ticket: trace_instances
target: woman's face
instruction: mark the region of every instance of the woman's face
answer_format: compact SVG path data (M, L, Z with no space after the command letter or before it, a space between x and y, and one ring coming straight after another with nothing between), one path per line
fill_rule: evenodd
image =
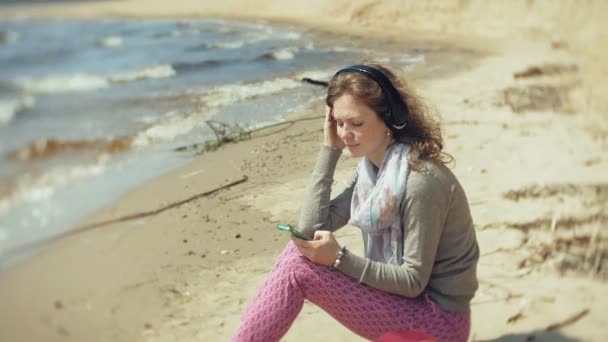
M354 157L361 157L365 156L373 163L379 167L384 157L384 154L390 141L390 137L387 134L388 129L384 123L374 111L369 107L349 94L344 94L336 99L333 104L333 116L337 124L337 133L346 146L346 150Z

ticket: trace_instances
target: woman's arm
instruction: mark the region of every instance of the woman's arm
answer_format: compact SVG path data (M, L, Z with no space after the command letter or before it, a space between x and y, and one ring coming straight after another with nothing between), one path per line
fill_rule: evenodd
M325 230L334 231L343 226L347 223L350 217L350 206L353 188L355 183L355 179L353 179L343 192L338 195L334 199L330 200L331 192L336 165L343 151L323 145L321 149L304 198L298 227L306 236L313 237L315 230Z

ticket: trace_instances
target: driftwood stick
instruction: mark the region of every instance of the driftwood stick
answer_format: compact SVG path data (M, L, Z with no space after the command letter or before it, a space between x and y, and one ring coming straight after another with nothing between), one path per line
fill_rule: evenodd
M590 310L586 308L578 312L559 322L554 323L547 326L545 330L550 331L556 330L568 325L572 324L576 322L583 317L588 314Z
M157 214L199 198L208 196L222 190L242 183L248 180L248 176L244 176L240 179L213 189L167 205L153 210L135 213L127 215L117 218L85 225L50 238L31 242L25 245L9 250L1 255L3 257L18 256L26 253L31 250L41 247L51 242L62 239L66 237L78 234L107 225L153 215Z
M69 235L77 234L83 231L114 223L125 221L158 214L165 211L199 198L208 196L222 190L242 183L248 180L248 176L244 176L238 180L199 194L187 198L150 211L140 212L127 215L121 217L82 226L68 232Z
M319 86L328 87L329 81L317 80L306 77L303 78L301 80L304 82Z

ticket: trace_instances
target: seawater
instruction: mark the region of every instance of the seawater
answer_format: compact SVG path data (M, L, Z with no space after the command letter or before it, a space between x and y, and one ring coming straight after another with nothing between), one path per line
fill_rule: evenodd
M35 241L41 241L71 229L83 217L133 187L192 160L192 155L174 152L175 148L214 139L205 121L212 120L253 127L280 121L287 114L323 97L323 88L300 82L304 76L327 81L341 67L366 60L389 62L406 68L425 59L422 53L403 51L401 47L320 32L303 32L291 27L257 23L216 20L7 20L0 23L0 266L8 265L14 251Z

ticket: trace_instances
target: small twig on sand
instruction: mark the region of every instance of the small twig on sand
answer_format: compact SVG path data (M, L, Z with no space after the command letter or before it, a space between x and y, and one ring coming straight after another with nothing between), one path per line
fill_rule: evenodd
M547 326L545 330L550 331L556 330L568 325L572 324L576 322L583 317L588 314L590 310L586 308L582 310L559 322L554 323Z
M491 303L506 301L510 301L510 300L523 297L523 294L514 294L509 293L507 296L500 298L494 298L486 300L472 302L471 305L475 305Z

